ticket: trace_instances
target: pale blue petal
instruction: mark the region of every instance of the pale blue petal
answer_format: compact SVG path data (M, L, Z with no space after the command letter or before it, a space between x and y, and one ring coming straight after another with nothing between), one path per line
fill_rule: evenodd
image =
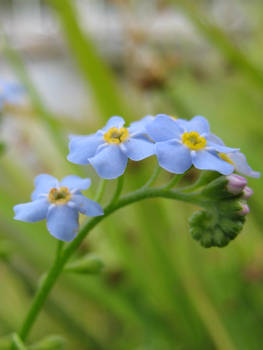
M146 125L146 129L148 134L154 141L159 142L166 141L170 139L180 139L182 131L178 123L169 116L167 115L157 115L155 119L150 123Z
M206 140L209 142L223 146L224 146L224 142L217 136L214 134L210 133L207 137L206 135Z
M228 175L232 173L234 170L234 166L229 163L223 160L215 153L204 150L200 151L196 151L192 152L193 165L197 168L203 170L211 170L216 171L224 175Z
M130 135L131 134L142 134L146 133L146 129L145 129L148 124L154 120L154 117L149 115L141 119L141 120L134 122L131 123L128 129Z
M182 174L191 167L192 161L189 149L184 146L183 145L173 141L169 141L167 142L158 142L156 145L156 153L158 160L160 166L170 172L178 174Z
M188 132L195 131L199 133L200 134L209 134L210 130L209 124L207 120L204 117L200 116L196 116L186 123L186 128Z
M222 153L226 153L235 152L239 150L238 148L233 148L227 147L223 145L215 144L217 143L207 142L207 146L205 147L209 148L209 150L218 152Z
M48 210L47 219L47 227L49 232L56 238L60 240L69 242L73 240L77 234L79 226L78 219L78 211L76 208L72 208L67 205L54 205Z
M103 131L106 132L111 128L113 127L122 128L125 123L124 119L122 117L118 116L114 116L110 118L105 126L105 127L102 128Z
M118 177L122 175L125 170L127 165L128 157L123 153L118 145L108 145L105 147L92 158L89 159L90 163L95 169L99 176L105 179L113 179Z
M62 179L61 183L60 181L60 186L64 186L68 187L70 191L73 190L84 190L88 189L91 183L91 180L88 178L82 178L78 176L74 175L70 175Z
M187 130L187 125L189 124L189 120L186 120L184 119L179 118L175 120L178 125L179 125L183 132L186 132Z
M42 199L40 199L30 202L16 205L14 208L15 215L13 219L25 222L35 222L40 221L46 218L48 210L48 208L50 205L46 197Z
M91 217L96 216L100 216L104 214L103 210L99 203L87 198L81 194L76 194L72 196L71 200L79 211L83 214Z
M123 144L124 153L131 159L135 161L139 161L153 155L155 152L155 144L149 140L145 137L141 136L142 137L131 137L128 141Z
M54 177L50 175L46 174L39 174L35 179L35 189L31 195L31 199L34 200L36 199L43 194L48 194L51 188L57 187L59 183L57 179Z
M73 163L82 165L89 164L88 158L89 158L95 155L97 149L100 145L104 143L103 137L102 133L97 132L96 134L88 135L87 136L73 135L70 136L69 148L70 152L67 157L68 160Z
M229 157L234 164L235 170L240 173L246 176L254 177L255 178L259 178L261 174L260 173L260 172L255 171L249 166L247 162L246 157L243 153L239 152L235 152L235 153L228 154Z

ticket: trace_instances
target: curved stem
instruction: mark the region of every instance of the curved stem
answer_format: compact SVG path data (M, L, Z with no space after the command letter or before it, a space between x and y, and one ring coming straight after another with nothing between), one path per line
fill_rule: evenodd
M113 197L110 202L109 205L110 206L117 202L117 201L119 198L120 197L124 182L124 175L123 175L118 178L116 187Z
M161 168L158 163L157 163L154 170L152 175L149 179L142 187L143 188L147 188L154 184L154 183L158 177L161 171Z
M166 185L163 188L167 190L172 188L176 186L185 174L178 174L176 175L175 175L171 181Z
M40 288L36 294L32 304L19 333L21 340L25 341L36 319L48 296L52 288L56 282L66 263L77 248L90 231L100 222L105 218L117 210L135 202L149 198L156 198L158 197L174 199L200 205L200 197L196 194L188 194L177 191L168 190L161 188L151 188L149 189L142 189L123 196L116 202L111 201L110 204L105 207L103 216L98 216L91 219L83 226L78 235L74 240L61 251L62 243L60 242L55 260L49 272L46 276ZM120 195L117 189L114 198L117 197L116 194Z
M94 201L99 202L100 202L103 196L106 184L106 181L103 179L101 179L99 185L98 190L95 196Z

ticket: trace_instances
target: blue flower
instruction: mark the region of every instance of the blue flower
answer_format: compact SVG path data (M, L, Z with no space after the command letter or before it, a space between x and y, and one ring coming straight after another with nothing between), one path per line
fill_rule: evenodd
M52 176L45 174L40 174L35 179L35 189L31 196L32 202L25 203L16 205L14 208L15 215L14 219L25 222L36 222L46 218L48 231L56 238L63 241L71 241L77 235L79 228L79 213L89 216L98 216L103 215L103 210L99 204L87 198L81 194L81 190L86 190L90 185L90 179L86 178L84 179L74 175L67 176L60 182Z
M0 82L0 112L6 103L13 104L18 102L19 100L19 98L23 90L23 88L19 85L15 83L9 82L5 80L1 79Z
M190 121L179 119L176 120L167 115L160 114L150 123L146 127L148 134L156 143L156 153L160 166L172 173L182 174L193 165L197 168L203 170L213 170L226 175L231 174L234 170L233 165L219 157L218 152L229 153L237 150L215 143L210 137L210 129L207 120L201 116L196 116Z
M249 166L247 162L246 157L243 153L239 152L231 152L227 154L223 152L219 152L218 154L220 158L228 162L234 166L234 170L239 173L243 175L252 177L257 178L259 178L261 174L257 171L255 171ZM211 134L210 137L213 142L218 144L224 146L224 142L219 138L215 135Z
M71 162L82 165L91 164L94 168L100 177L107 179L113 179L122 175L126 169L128 158L134 161L139 161L148 157L154 154L155 148L154 143L147 137L145 127L154 118L150 116L147 116L141 120L133 123L128 128L124 127L125 121L120 116L114 116L110 118L105 127L99 130L94 134L85 136L71 135L69 146L70 152L67 158Z

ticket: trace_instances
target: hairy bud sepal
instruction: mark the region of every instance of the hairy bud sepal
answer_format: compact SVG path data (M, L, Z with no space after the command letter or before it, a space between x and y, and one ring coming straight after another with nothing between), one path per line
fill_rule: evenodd
M207 248L212 247L224 247L240 233L243 227L245 220L245 215L241 215L243 210L242 203L237 199L225 199L227 200L222 200L215 203L211 202L207 208L194 213L189 220L190 228L190 233L194 239L198 241L202 246Z

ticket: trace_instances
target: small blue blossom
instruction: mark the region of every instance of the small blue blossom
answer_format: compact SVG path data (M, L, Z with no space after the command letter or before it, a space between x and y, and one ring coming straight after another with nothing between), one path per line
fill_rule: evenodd
M1 79L0 82L0 112L6 103L13 104L18 102L20 97L23 90L23 88L19 85L15 83L9 82L5 80Z
M249 166L247 162L246 157L243 153L239 152L231 152L227 154L220 152L219 155L220 157L228 162L234 166L234 170L239 173L246 176L257 178L259 178L261 174L257 171L255 171ZM213 142L218 144L224 146L224 142L218 137L212 134L211 133L210 137Z
M150 123L145 126L148 134L156 143L156 153L160 166L170 172L178 174L182 174L193 165L197 168L203 170L213 170L225 175L231 174L234 170L233 165L219 157L218 152L229 153L237 150L214 142L210 137L210 130L208 122L203 116L197 116L189 121L178 119L176 120L167 115L160 114Z
M66 177L60 182L55 178L47 174L40 174L35 179L35 189L31 196L32 202L25 203L16 205L14 208L15 215L14 219L25 222L36 222L42 220L47 219L47 227L49 232L56 238L63 241L70 241L74 239L79 229L79 213L89 216L98 216L103 215L103 210L98 203L85 197L80 191L85 190L90 186L90 179L86 178L84 179L74 175L70 175Z
M128 128L124 127L125 122L124 119L118 116L114 116L110 118L105 127L99 130L94 134L85 136L71 135L69 146L70 152L67 158L71 162L82 165L91 164L101 178L108 179L113 179L122 175L126 169L128 158L134 161L139 161L148 157L154 154L155 148L154 143L147 137L145 127L154 118L151 116L147 116L139 121L130 124Z

